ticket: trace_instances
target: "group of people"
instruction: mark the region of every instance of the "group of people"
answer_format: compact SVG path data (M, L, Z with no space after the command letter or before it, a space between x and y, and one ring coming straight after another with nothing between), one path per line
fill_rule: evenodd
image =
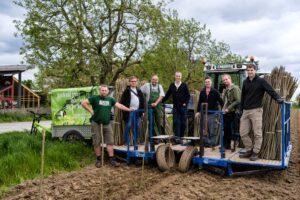
M237 86L233 84L229 74L225 74L221 77L225 87L222 93L212 87L212 81L210 77L205 77L205 86L200 93L197 110L194 117L199 117L203 103L207 104L207 108L210 112L207 113L208 126L207 135L205 139L205 145L210 146L215 146L217 137L218 110L222 109L224 116L224 145L226 149L230 149L231 140L238 132L245 147L245 151L239 154L241 158L248 158L253 161L257 160L260 150L262 142L262 101L265 91L275 100L279 103L284 102L281 98L265 80L256 74L256 66L253 64L248 64L246 69L248 76L243 83L242 90ZM124 91L119 103L113 98L108 96L109 90L107 85L101 85L100 90L100 95L91 97L82 101L82 105L92 116L92 120L91 127L93 135L93 143L96 156L96 167L101 167L101 133L101 126L103 126L104 141L107 146L111 166L120 166L114 157L113 146L114 143L113 138L112 129L110 125L110 116L111 108L115 106L123 111L123 118L126 123L126 129L129 129L132 123L128 113L150 106L153 110L153 136L161 134L161 122L162 103L168 100L172 95L173 105L173 125L174 135L178 137L183 137L186 127L187 107L190 97L189 89L186 83L182 82L182 72L175 72L175 81L171 83L165 94L163 88L159 83L159 79L157 75L153 75L150 82L138 88L138 79L135 75L129 78L129 85ZM233 123L236 119L236 112L242 113L239 123ZM254 140L253 142L249 134L252 129L254 133ZM144 115L141 112L139 116Z

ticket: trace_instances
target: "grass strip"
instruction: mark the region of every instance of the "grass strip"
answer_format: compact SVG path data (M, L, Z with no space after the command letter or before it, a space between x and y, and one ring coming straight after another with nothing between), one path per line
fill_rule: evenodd
M0 139L0 199L9 188L26 180L38 178L40 174L41 153L42 143L42 137L40 133L34 136L29 134L29 132L13 132L6 134L1 134ZM92 147L80 142L68 142L57 140L53 140L49 134L46 136L45 153L45 162L44 175L45 177L61 171L70 171L78 169L90 164L93 162L94 158Z

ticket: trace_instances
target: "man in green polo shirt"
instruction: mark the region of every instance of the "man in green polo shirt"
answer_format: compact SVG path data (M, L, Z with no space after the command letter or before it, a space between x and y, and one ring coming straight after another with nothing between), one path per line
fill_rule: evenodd
M91 127L93 142L94 149L96 156L96 161L95 165L97 168L101 167L101 123L103 126L103 135L104 141L107 146L107 150L109 155L109 160L111 165L116 167L120 165L114 158L114 141L112 128L110 124L110 120L111 112L112 107L115 106L120 109L129 112L133 111L133 110L119 103L112 97L108 97L109 90L107 85L100 85L100 95L90 97L89 99L83 100L81 104L84 109L91 113L92 117Z

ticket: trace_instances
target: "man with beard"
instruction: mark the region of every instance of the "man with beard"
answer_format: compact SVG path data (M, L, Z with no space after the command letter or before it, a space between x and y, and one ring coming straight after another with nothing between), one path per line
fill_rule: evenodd
M95 165L97 168L101 167L101 123L103 126L103 134L104 142L107 146L107 149L109 157L109 161L112 166L118 167L120 164L115 160L114 155L114 141L112 128L110 124L111 112L112 107L114 106L122 110L129 112L133 111L133 110L119 103L112 97L108 97L109 90L107 85L100 85L100 95L90 97L90 98L82 101L81 104L84 109L91 113L92 117L91 128L93 135L92 134L94 150L96 155L96 161Z

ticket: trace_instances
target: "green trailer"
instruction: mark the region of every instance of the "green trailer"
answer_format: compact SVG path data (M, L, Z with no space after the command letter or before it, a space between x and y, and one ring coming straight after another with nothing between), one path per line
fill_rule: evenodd
M75 88L53 89L51 92L51 107L52 129L52 137L57 138L62 138L67 140L88 138L91 137L90 120L91 115L81 106L81 101L90 97L93 95L99 95L99 87L85 87Z

